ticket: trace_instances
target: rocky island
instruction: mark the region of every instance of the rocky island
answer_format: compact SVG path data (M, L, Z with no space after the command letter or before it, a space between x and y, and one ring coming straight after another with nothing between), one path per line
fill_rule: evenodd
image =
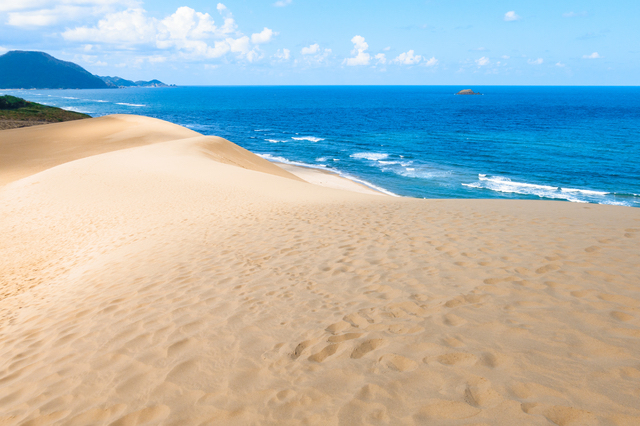
M482 95L482 93L479 93L475 92L471 89L465 89L460 91L455 95Z

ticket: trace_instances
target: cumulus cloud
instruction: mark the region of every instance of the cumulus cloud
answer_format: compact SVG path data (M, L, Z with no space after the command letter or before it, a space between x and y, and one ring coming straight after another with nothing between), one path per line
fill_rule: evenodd
M318 53L320 51L320 47L317 43L301 49L301 53L304 55L310 55Z
M516 21L522 18L514 12L516 11L509 11L505 13L504 17L504 21Z
M126 43L130 44L149 43L154 41L157 33L156 23L151 19L147 18L146 13L143 9L137 8L110 14L98 22L97 26L91 27L77 27L73 29L69 29L62 33L63 38L69 41L107 43Z
M382 64L382 65L386 64L387 60L386 55L383 53L379 53L374 56L374 57L376 60L377 61L376 64Z
M357 35L350 40L354 44L354 48L351 53L353 57L344 59L343 64L350 66L368 65L370 61L371 55L365 51L368 49L368 45L366 42L364 37Z
M279 0L273 4L273 6L278 7L283 7L288 5L292 3L292 0Z
M434 57L431 57L425 64L425 66L430 67L437 65L439 61Z
M555 65L555 66L560 67L564 67L567 65L560 62L557 62Z
M538 58L534 60L531 59L527 61L529 64L534 65L539 65L543 63L544 62L543 58Z
M307 47L302 48L301 52L304 58L302 63L308 66L317 66L322 64L326 64L328 59L332 52L332 50L326 48L322 49L319 44L315 43Z
M276 53L273 56L273 58L283 61L286 61L290 59L290 50L285 48L281 50L279 48Z
M479 68L480 67L485 66L489 64L490 62L489 58L483 56L475 61Z
M0 46L0 55L1 55L9 51L10 50L4 47Z
M85 43L106 44L115 44L130 49L140 45L150 45L163 50L174 49L184 56L194 58L218 58L230 53L236 53L239 58L243 58L250 62L256 61L263 57L261 51L255 45L269 42L277 33L266 27L259 33L254 33L249 37L238 32L236 22L228 8L223 3L217 3L217 10L222 18L222 25L216 25L212 16L207 13L198 12L187 6L179 7L176 12L162 19L158 19L147 16L147 12L141 8L129 8L123 11L107 14L93 27L83 26L65 30L61 35L65 40Z
M257 44L261 44L268 43L276 33L275 33L270 29L266 27L264 27L263 31L259 32L261 33L256 33L252 34L251 39L252 43Z
M598 59L603 57L599 55L598 52L593 52L592 54L588 55L583 55L583 58L588 59Z
M407 52L402 53L396 57L392 62L407 65L411 65L418 64L423 58L422 56L414 54L414 50L410 50Z

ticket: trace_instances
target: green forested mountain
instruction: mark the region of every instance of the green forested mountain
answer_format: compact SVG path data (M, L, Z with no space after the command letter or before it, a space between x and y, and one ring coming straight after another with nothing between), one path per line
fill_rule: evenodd
M0 89L18 88L27 89L73 89L108 88L107 84L100 78L90 73L78 65L73 63L59 60L43 52L23 51L10 51L0 57Z

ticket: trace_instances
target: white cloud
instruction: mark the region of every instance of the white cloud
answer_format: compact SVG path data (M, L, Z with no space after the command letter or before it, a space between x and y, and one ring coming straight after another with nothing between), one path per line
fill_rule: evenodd
M277 51L273 56L273 57L282 61L286 61L290 59L290 50L285 48L281 51L279 48Z
M577 12L570 11L572 12L564 13L562 16L566 18L580 17L584 17L587 16L587 12L586 11L580 12L575 13Z
M423 58L422 56L418 55L414 55L414 50L410 50L407 52L402 53L396 57L392 62L407 65L413 65L419 63Z
M309 66L317 66L322 64L326 64L328 59L332 52L332 50L326 48L322 50L318 44L313 44L309 46L302 49L301 52L304 58L303 63Z
M9 13L7 24L8 25L20 27L48 26L57 23L60 16L53 10L38 10L40 11L13 13Z
M475 61L479 68L480 67L481 67L489 64L490 62L489 58L483 56Z
M4 47L0 46L0 55L1 55L9 51L10 50Z
M224 41L229 45L231 52L242 53L248 53L250 50L250 40L248 36L244 36L237 39L228 38Z
M504 17L504 21L515 21L521 19L521 17L514 12L516 11L509 11L505 13Z
M153 20L146 17L146 12L142 9L138 8L136 9L130 9L120 12L109 14L103 19L99 21L96 27L78 27L64 31L61 35L65 40L83 42L110 43L125 43L130 44L149 43L155 41L157 31L156 24Z
M272 57L281 61L288 61L291 57L291 51L288 49L281 49L283 50L277 49L279 50L275 53L274 53Z
M598 59L603 57L599 55L598 52L593 52L592 54L588 55L583 55L583 58L588 59Z
M255 48L248 52L247 51L246 57L247 61L251 62L255 62L263 57L262 53L258 47L255 47Z
M437 65L439 61L434 57L431 57L425 64L425 66L430 67Z
M24 27L38 27L54 25L62 22L76 20L93 16L98 16L113 12L119 7L125 6L131 8L136 8L139 3L135 0L64 0L60 1L50 0L21 0L19 1L0 1L0 12L9 12L6 23L11 26Z
M539 65L543 63L544 62L543 58L538 58L534 60L531 59L527 61L530 64L535 65Z
M266 27L264 27L263 31L259 32L261 33L256 33L252 34L251 39L252 43L257 44L259 44L268 43L276 33L275 33L270 29Z
M383 51L388 51L392 48L389 46L388 46L384 48Z
M354 48L351 52L354 57L344 59L343 64L350 66L368 65L371 57L370 54L365 52L368 48L368 45L365 40L363 36L355 35L350 41L354 44Z
M165 56L157 55L152 56L148 57L148 61L151 63L162 63L166 62L168 58Z
M292 0L279 0L273 4L273 6L278 7L283 7L288 5L292 3Z
M59 4L85 6L89 7L102 6L114 6L119 5L127 7L134 7L141 3L137 0L22 0L18 1L0 1L0 12L6 12L22 10L44 9L55 6Z
M147 12L141 8L130 8L123 11L107 14L93 27L84 26L66 30L61 34L65 40L85 43L106 44L115 44L124 49L134 49L140 45L149 45L162 50L174 49L186 58L218 58L230 53L236 53L239 58L243 58L250 62L256 61L264 56L257 47L252 48L250 43L257 44L269 42L277 33L266 27L259 33L252 34L251 38L238 32L236 23L229 9L223 3L217 3L217 9L222 18L222 25L216 25L212 16L207 13L198 12L187 6L179 7L176 12L162 19L158 19L147 16Z
M318 53L320 51L320 47L317 43L301 49L301 53L304 55L310 55Z
M564 67L567 65L560 62L557 62L555 65L555 66L560 67Z
M504 55L503 54L502 59L510 59L510 56L508 55Z
M386 64L387 60L386 55L383 53L379 53L374 56L374 57L377 61L376 64L382 64L382 65Z

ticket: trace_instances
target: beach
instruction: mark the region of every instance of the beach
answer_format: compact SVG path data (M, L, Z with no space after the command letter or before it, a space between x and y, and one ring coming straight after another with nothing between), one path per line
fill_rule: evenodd
M278 166L228 141L156 119L130 115L117 115L0 132L0 412L0 425L309 424L504 425L637 425L640 418L640 208L555 201L424 199L388 196L343 178L318 171Z

